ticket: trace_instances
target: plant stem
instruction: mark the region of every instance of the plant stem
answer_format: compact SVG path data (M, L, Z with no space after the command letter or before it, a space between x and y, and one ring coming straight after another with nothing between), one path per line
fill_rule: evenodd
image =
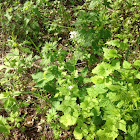
M35 47L39 54L42 59L43 59L43 57L39 49L39 46L38 48L30 37L29 38L30 40Z

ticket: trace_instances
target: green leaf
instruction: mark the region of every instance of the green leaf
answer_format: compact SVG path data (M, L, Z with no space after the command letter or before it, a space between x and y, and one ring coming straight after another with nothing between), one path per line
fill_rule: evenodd
M98 94L102 94L107 92L109 90L105 88L107 87L103 84L96 84L98 85L94 85L94 89L93 92L97 92Z
M106 118L106 122L104 126L102 127L105 129L109 131L113 131L111 132L116 131L117 131L116 122L117 122L116 119L112 118L108 118L107 120Z
M138 70L140 67L140 60L136 60L134 63L134 65Z
M121 42L119 46L118 47L122 50L126 50L128 47L128 43Z
M118 57L117 50L111 49L103 48L104 54L105 59L109 59L108 60L111 58L115 58Z
M98 92L94 92L94 87L93 86L89 88L87 88L88 95L91 97L95 97L94 98L98 96L99 93Z
M124 106L124 101L122 101L124 100L120 101L117 105L118 108L120 108Z
M124 61L123 64L123 68L127 69L131 69L132 68L132 64L127 61Z
M121 89L121 86L119 85L108 85L107 87L112 91L117 91Z
M140 72L134 76L137 78L140 79Z
M139 132L139 125L136 123L134 123L134 124L130 126L129 124L128 127L128 133L131 137L132 136L133 139L136 139Z
M75 51L74 54L75 61L79 60L77 59L84 60L82 59L83 55L83 52L77 51Z
M32 76L35 82L37 82L36 87L44 87L46 84L47 83L50 81L51 81L56 77L51 73L43 72L45 73L41 72L39 72L35 74L32 74Z
M76 125L75 124L77 120L78 119L74 117L69 114L63 114L65 115L61 116L59 122L60 120L60 124L61 123L65 126L67 127L72 125Z
M93 74L96 74L100 76L105 76L103 77L109 76L109 73L110 75L112 71L111 66L110 64L103 62L102 63L97 65L92 71Z
M66 62L65 65L66 69L71 72L74 71L74 67L75 63L74 60L70 60Z
M35 86L36 87L42 87L46 86L46 84L50 81L52 81L55 77L55 76L51 74L47 74L47 76L43 79L39 81L38 82ZM46 77L47 77L47 78L46 79Z
M83 123L81 127L82 133L84 137L88 137L87 136L89 132L89 126L87 124Z
M83 138L82 130L77 126L77 128L76 126L73 133L75 138L75 139L80 140Z
M65 113L70 113L71 111L71 107L70 107L67 105L65 105L65 101L63 101L63 103L57 107L58 109L57 110L63 111ZM70 103L70 102L69 101L69 103Z
M117 139L118 140L123 140L123 137L122 136L118 136Z
M92 82L91 81L91 79L89 78L84 78L83 82L86 83Z
M32 52L29 48L25 47L21 47L23 52L28 53L32 53ZM30 60L31 62L31 59Z
M26 45L31 45L32 43L30 41L26 40L21 44Z
M52 120L56 120L58 117L56 110L57 109L52 108L50 109L49 110L49 114L47 114L47 121L49 124Z
M38 82L42 80L43 78L43 72L37 72L39 73L32 74L32 79L33 77L34 81Z
M117 39L118 40L112 40L107 42L106 44L109 45L115 46L119 47L120 43L121 42Z
M140 68L140 60L136 60L134 63L134 65L139 66Z
M89 129L93 134L96 129L96 125L91 123L89 127Z
M51 73L45 73L44 71L43 78L45 80L45 84L46 83L53 80L55 77L56 76Z
M120 96L117 96L116 92L108 92L107 97L109 97L109 98L112 102L117 101L120 99Z
M81 68L81 73L82 77L85 77L87 75L88 71L87 67L86 67L82 69Z
M28 63L32 61L32 54L28 55L26 58L25 60L27 64Z
M11 127L9 125L7 122L6 118L5 118L1 116L0 117L0 132L5 134L9 134L10 132Z
M120 61L116 59L112 61L111 66L113 70L119 70L120 68Z
M120 120L118 124L118 129L122 130L122 131L126 132L126 122L124 120Z
M46 83L45 80L40 80L40 82L39 80L35 86L35 87L39 87L42 88L46 85L47 81Z
M40 13L38 7L37 7L33 9L34 13L39 17L42 15Z
M95 77L91 77L91 81L95 84L103 84L104 80L104 77L100 76L93 76Z
M85 101L80 103L80 108L83 108L81 109L86 110L86 109L91 107L89 106L90 104L87 100Z
M105 98L101 100L99 106L101 107L105 107L109 105L111 103L109 99L107 98Z
M86 140L88 140L95 139L96 135L94 134L88 134L88 137L87 135Z
M60 105L57 106L56 109L64 112L65 113L69 114L70 113L72 109L76 109L77 104L76 103L76 98L72 98L69 96L65 96L65 98Z
M99 137L99 140L115 140L116 137L117 139L118 133L114 131L110 132L105 131L107 130L102 130L100 128L97 132L97 136Z
M106 106L107 107L103 109L105 110L104 113L103 119L108 120L110 118L120 118L121 117L120 114L120 110L114 107L113 104L108 104L110 105Z

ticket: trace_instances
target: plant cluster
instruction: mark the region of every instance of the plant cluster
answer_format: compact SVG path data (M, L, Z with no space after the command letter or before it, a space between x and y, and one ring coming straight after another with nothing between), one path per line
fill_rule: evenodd
M41 114L41 118L37 124L38 132L46 133L45 125L49 124L49 128L53 130L53 135L55 139L60 139L62 132L69 139L68 133L76 139L97 140L128 140L132 139L136 140L140 139L140 64L139 43L140 37L139 26L140 2L137 0L127 0L124 2L120 0L110 1L112 0L88 0L84 1L80 0L76 1L70 0L65 1L61 0L33 0L25 1L21 0L11 1L9 0L5 2L0 2L1 18L0 26L1 28L2 38L7 40L1 46L3 55L1 55L0 74L0 86L2 89L0 95L0 111L2 115L0 115L0 133L3 133L4 137L12 135L11 131L15 128L20 129L24 133L28 127L33 127L37 114ZM23 108L30 108L31 104L36 105L36 110L34 114L30 115L26 111L22 111ZM30 99L32 95L36 98L34 100ZM47 138L42 135L41 140ZM29 97L26 101L24 97Z

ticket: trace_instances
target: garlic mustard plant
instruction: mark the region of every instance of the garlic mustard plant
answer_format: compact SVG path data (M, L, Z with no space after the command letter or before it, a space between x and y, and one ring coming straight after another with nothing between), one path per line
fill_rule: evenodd
M69 87L70 91L73 87L71 84Z
M77 31L71 31L70 34L70 39L75 39L77 37L78 33Z

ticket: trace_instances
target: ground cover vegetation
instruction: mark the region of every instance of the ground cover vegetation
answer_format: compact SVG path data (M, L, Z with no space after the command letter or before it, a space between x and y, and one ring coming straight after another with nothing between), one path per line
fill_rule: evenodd
M0 0L0 57L0 138L3 140L14 140L12 139L28 140L65 139L70 140L74 139L81 140L140 140L140 47L140 1L138 0L54 0L14 0Z

